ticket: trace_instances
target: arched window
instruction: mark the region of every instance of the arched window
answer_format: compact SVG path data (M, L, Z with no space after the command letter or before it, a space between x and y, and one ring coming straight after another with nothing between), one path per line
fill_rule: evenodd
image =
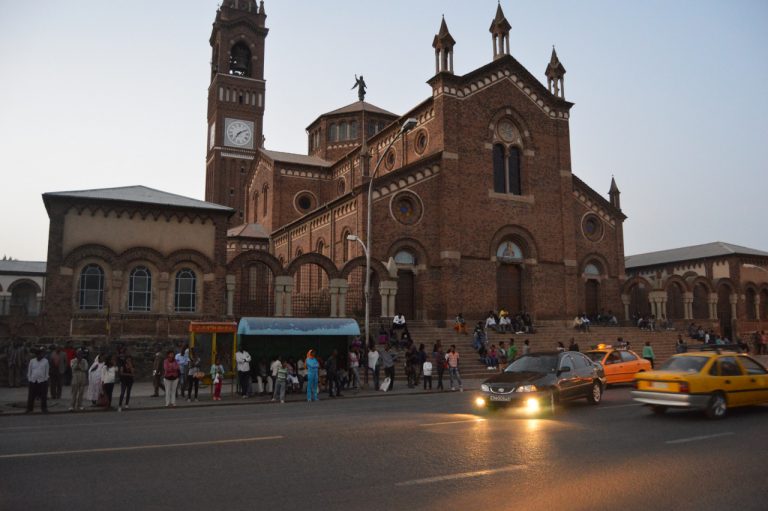
M357 131L358 127L357 121L353 121L349 123L349 127L348 138L351 139L356 139L358 135Z
M229 67L229 74L237 76L251 77L251 52L247 45L241 42L239 42L233 46L230 52Z
M91 264L84 267L81 271L79 281L79 308L82 310L103 310L104 288L104 273L101 267L95 264Z
M348 132L348 126L347 122L341 122L339 125L339 129L338 138L340 141L349 139Z
M602 274L598 265L594 263L590 263L585 266L584 271L584 275L587 276L599 276Z
M406 265L417 265L417 260L414 253L412 251L405 249L398 251L394 257L394 261L399 264Z
M748 288L745 294L746 316L747 320L753 321L758 319L757 317L756 302L756 298L757 294L753 288Z
M21 281L13 284L11 291L11 305L13 306L20 307L25 315L38 315L37 294L37 289L36 285L30 282Z
M268 211L268 197L269 187L265 184L262 191L262 216L266 218Z
M185 268L176 273L174 300L174 308L176 312L196 312L196 275L191 269Z
M337 125L335 124L330 124L328 128L328 141L330 142L334 142L336 141L338 136Z
M147 312L151 310L151 272L145 266L138 266L131 271L129 278L129 284L128 311L138 311Z
M519 152L519 148L515 147L506 148L500 144L493 145L493 178L494 192L499 193L507 193L517 195L522 195Z
M519 245L510 240L506 240L499 245L496 252L497 259L502 262L508 262L521 261L523 258L523 253Z

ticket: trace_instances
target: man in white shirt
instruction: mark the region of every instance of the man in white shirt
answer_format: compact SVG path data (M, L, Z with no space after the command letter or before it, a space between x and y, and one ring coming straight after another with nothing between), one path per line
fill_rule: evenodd
M399 313L394 316L392 326L393 330L402 329L406 328L406 321L404 315L401 313Z
M272 361L270 368L270 375L272 382L272 389L276 389L277 378L279 369L282 367L282 363L279 357Z
M250 367L251 357L249 353L245 351L242 345L240 345L236 354L236 362L242 398L247 398L249 394L250 378Z
M39 397L41 402L41 409L42 413L48 413L47 406L47 401L48 381L50 368L48 360L44 356L44 350L39 347L36 353L36 357L29 362L27 373L27 379L29 383L28 399L27 404L26 413L30 413L33 411L35 398Z

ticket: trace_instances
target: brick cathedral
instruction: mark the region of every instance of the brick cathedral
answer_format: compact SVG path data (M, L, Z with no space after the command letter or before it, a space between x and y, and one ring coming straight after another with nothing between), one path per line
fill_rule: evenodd
M527 311L538 321L571 318L579 312L621 311L625 274L622 226L624 219L615 182L604 197L571 172L569 132L570 102L565 99L565 69L553 48L550 61L541 63L543 83L514 58L510 43L511 27L500 6L489 15L492 49L485 64L462 76L454 74L454 40L444 18L433 41L434 70L424 69L428 87L424 100L405 112L393 113L365 101L364 79L359 77L359 100L311 119L296 119L297 128L307 122L307 155L265 149L263 117L268 100L264 69L268 32L264 2L228 0L217 11L210 39L212 53L207 118L208 131L205 202L139 186L44 194L50 221L45 320L49 335L128 337L133 336L182 337L190 320L222 320L247 316L362 317L364 307L365 240L371 239L371 317L388 319L398 311L415 320L445 320L462 311L467 318L483 318L489 310ZM372 230L367 232L369 187L372 200Z

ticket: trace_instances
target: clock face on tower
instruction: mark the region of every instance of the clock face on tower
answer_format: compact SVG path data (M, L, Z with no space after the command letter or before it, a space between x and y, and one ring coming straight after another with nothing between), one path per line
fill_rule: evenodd
M225 121L225 145L227 146L253 149L253 136L254 126L253 122L227 118Z

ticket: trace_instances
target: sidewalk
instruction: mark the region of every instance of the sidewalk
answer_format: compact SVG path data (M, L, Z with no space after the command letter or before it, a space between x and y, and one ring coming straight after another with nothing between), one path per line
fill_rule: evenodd
M199 400L188 402L185 398L177 397L176 408L268 404L277 405L281 404L271 402L271 395L259 395L244 399L233 392L234 388L229 382L225 382L221 401L212 401L212 386L200 385ZM369 382L369 388L356 391L349 389L343 391L342 397L333 399L375 398L438 393L443 391L434 390L437 382L433 380L433 390L423 390L423 385L410 390L404 381L395 380L394 390L387 392L375 391ZM151 397L153 387L151 382L138 382L133 385L130 406L124 413L136 410L165 409L165 398L161 389L159 397ZM26 408L28 390L26 386L17 388L0 387L0 416L23 414ZM64 386L62 393L62 400L48 400L47 404L49 413L104 413L105 409L91 406L90 400L85 402L85 411L69 412L71 397L70 387ZM285 397L286 403L306 402L306 385L302 393L287 393ZM482 379L464 380L464 392L479 389ZM113 395L113 408L116 412L121 387L116 383ZM327 391L318 395L321 401L330 400ZM444 378L445 392L451 392L448 378ZM34 413L40 414L40 403L36 400Z

